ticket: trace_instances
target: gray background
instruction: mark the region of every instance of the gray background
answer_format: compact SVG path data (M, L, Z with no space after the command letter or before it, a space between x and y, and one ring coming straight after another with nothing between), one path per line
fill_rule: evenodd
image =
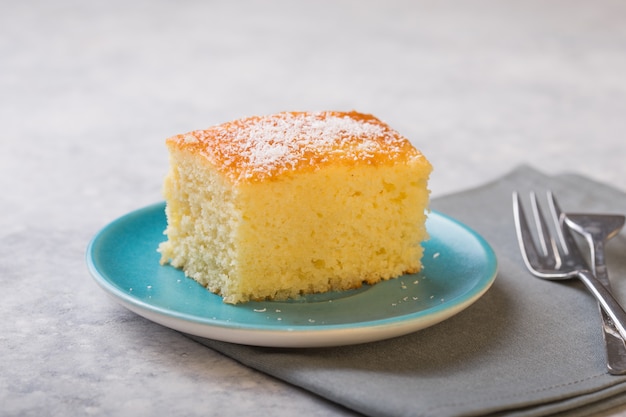
M161 199L161 182L167 168L166 137L244 116L288 110L354 109L379 116L413 141L435 165L431 186L434 197L476 186L507 173L517 164L530 164L548 173L574 171L626 191L626 23L625 1L341 1L291 2L111 1L99 2L63 1L0 2L0 282L0 415L44 415L48 414L119 415L155 414L190 415L344 415L348 412L314 396L245 367L178 334L136 316L109 300L90 278L84 263L85 246L99 229L118 216Z

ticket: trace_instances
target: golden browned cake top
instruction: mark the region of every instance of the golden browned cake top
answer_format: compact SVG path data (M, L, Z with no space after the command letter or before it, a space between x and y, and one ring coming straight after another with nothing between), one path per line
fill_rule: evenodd
M410 143L407 139L374 116L353 112L285 112L267 116L256 116L240 119L203 130L198 130L172 137L167 140L168 146L186 150L201 155L217 169L236 183L246 181L256 181L278 176L296 170L313 170L325 165L334 163L375 165L424 157Z

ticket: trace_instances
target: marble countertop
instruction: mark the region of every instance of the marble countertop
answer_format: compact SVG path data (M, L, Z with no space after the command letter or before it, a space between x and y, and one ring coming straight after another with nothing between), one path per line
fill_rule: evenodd
M107 223L132 210L161 200L162 180L167 168L165 137L249 115L289 110L354 109L379 116L412 140L436 166L431 182L433 197L473 187L503 175L519 164L530 164L549 173L574 171L626 191L626 44L626 2L614 1L412 1L216 2L120 1L94 2L40 1L3 3L0 10L0 249L3 254L0 266L0 415L292 415L309 416L352 415L350 411L241 365L177 333L139 317L110 300L93 282L85 265L85 249L92 236Z

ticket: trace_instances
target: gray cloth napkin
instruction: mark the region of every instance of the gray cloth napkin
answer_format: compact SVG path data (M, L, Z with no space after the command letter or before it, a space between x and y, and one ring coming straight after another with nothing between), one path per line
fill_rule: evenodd
M490 242L498 257L499 273L493 286L480 300L459 314L437 325L409 335L379 342L344 347L309 349L286 349L243 346L194 337L193 339L242 363L364 414L374 416L463 416L486 415L528 416L552 415L585 416L626 403L626 377L607 375L597 303L578 281L550 282L532 277L524 267L518 248L513 224L511 194L514 189L524 194L531 189L541 193L550 188L556 194L564 211L585 211L626 213L626 195L610 187L573 174L548 176L523 165L499 180L478 188L432 200L432 209L448 214L474 229ZM615 292L620 299L626 300L626 234L622 233L607 245L607 258Z

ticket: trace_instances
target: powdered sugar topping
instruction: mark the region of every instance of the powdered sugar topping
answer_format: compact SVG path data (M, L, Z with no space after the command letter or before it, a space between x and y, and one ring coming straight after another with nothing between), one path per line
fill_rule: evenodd
M382 158L393 159L408 151L414 155L418 153L405 138L374 117L358 113L319 112L317 113L281 113L271 116L253 117L219 125L205 130L191 132L177 137L178 142L193 146L201 145L200 151L209 160L237 181L266 178L294 168L308 166L319 166L330 161L341 161L349 163L361 162L374 163ZM197 145L190 136L199 140Z

